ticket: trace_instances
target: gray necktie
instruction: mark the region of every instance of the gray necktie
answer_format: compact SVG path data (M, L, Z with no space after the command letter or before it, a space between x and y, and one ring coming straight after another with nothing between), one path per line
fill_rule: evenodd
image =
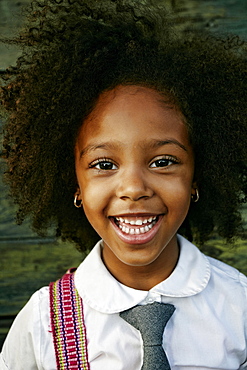
M123 319L140 331L142 336L144 348L144 354L142 370L170 370L170 366L162 345L163 334L165 326L175 310L174 306L170 304L165 304L154 302L154 303L141 306L136 306L128 310L121 312L120 315Z

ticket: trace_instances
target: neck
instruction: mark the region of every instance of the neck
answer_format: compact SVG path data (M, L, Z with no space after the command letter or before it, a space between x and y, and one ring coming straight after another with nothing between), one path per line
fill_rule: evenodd
M148 291L156 285L169 277L173 271L177 263L179 255L179 248L176 243L176 247L170 248L167 246L162 252L158 259L147 265L143 266L134 266L126 264L123 262L118 260L118 264L113 264L116 257L112 251L108 248L103 248L102 254L102 258L105 265L111 274L121 283L125 285L134 289Z

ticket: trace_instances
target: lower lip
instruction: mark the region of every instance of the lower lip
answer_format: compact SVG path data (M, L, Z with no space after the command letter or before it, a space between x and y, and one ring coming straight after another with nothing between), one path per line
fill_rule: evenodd
M151 241L157 232L160 226L163 216L159 216L158 220L152 228L147 232L143 234L135 234L133 235L124 233L115 223L113 219L111 219L111 223L115 231L121 240L126 243L135 245L149 243L147 242Z

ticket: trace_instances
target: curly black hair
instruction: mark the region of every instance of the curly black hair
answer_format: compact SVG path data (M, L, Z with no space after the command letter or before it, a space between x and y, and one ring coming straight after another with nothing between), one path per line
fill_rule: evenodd
M100 94L119 85L138 85L152 88L169 97L185 116L195 155L195 176L200 192L200 202L191 205L188 215L180 231L190 239L203 243L215 232L228 240L243 233L240 208L247 200L247 78L246 43L237 37L219 38L204 32L184 33L175 31L169 16L163 7L154 5L150 0L140 1L132 0L42 0L32 1L25 26L17 38L6 41L18 44L23 51L15 66L9 68L2 77L1 95L2 113L5 117L4 134L4 152L7 164L6 181L10 184L11 194L19 206L17 218L20 224L26 216L31 216L33 228L41 234L51 225L56 225L58 235L67 240L74 241L81 250L92 247L94 241L97 236L87 221L82 209L76 209L72 203L77 186L74 162L74 146L78 131L82 123L94 107Z

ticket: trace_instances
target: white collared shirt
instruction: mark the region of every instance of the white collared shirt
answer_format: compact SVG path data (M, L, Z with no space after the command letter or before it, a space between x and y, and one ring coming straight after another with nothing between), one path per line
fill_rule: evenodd
M84 312L88 343L88 354L91 370L141 370L143 355L141 333L121 318L118 313L136 305L148 304L154 301L173 304L176 309L165 329L163 339L163 346L172 369L180 370L197 369L203 370L210 369L234 370L239 369L247 369L247 278L233 268L202 254L196 247L179 235L180 255L176 268L168 278L148 291L136 290L122 285L108 272L101 259L100 241L78 268L75 275L76 288L83 300ZM50 329L49 306L49 294L48 287L44 287L33 295L31 299L19 314L9 333L0 358L0 370L55 370L56 366L52 335Z

